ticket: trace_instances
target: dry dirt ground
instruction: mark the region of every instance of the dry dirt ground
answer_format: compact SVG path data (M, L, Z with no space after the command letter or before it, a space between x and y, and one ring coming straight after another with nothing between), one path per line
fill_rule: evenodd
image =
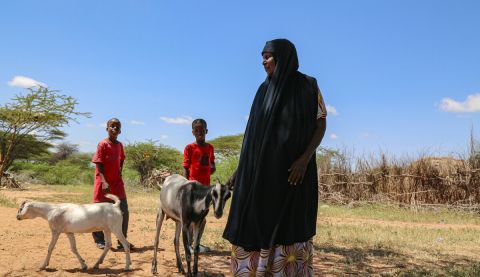
M38 271L46 255L50 237L50 232L47 222L40 218L32 220L16 221L17 208L0 207L0 276L153 276L150 272L153 253L153 243L155 228L155 213L156 205L154 197L136 197L130 203L130 222L128 238L138 249L131 254L132 263L131 272L124 273L125 256L123 252L110 251L98 270L89 269L82 271L76 258L70 250L68 239L65 235L60 236L51 258L48 271ZM404 257L406 264L398 264L398 257L390 253L375 253L379 250L367 251L338 246L320 247L315 246L314 263L316 276L345 276L345 265L351 261L355 262L354 269L346 275L369 276L406 267L420 268L425 266L413 257ZM207 219L207 230L202 241L213 249L213 253L201 254L199 260L200 276L229 276L230 253L228 244L220 238L227 217L217 220L210 215ZM173 243L174 229L174 222L169 220L164 223L161 234L158 256L158 276L184 276L177 273ZM0 191L3 196L18 204L27 199L54 199L58 202L62 199L75 199L79 193L63 193L35 189L20 191ZM102 251L97 249L90 234L76 234L77 248L89 267L93 266ZM411 225L416 228L419 223L397 222L388 222L376 220L323 217L318 219L321 224L348 225L369 224L377 226L394 225ZM457 229L468 228L476 229L480 226L451 225L447 228ZM422 224L423 227L444 228L437 224ZM444 267L454 264L446 257ZM370 257L382 258L370 261ZM149 208L132 208L141 206ZM117 240L113 237L115 247ZM182 256L185 267L184 254ZM63 202L76 202L66 200ZM464 262L470 263L471 259Z
M128 239L138 249L131 253L132 264L130 272L123 272L125 261L124 252L109 251L103 263L98 270L89 269L82 272L78 261L70 249L68 240L65 235L61 235L52 254L47 271L38 270L46 255L51 234L47 222L40 218L20 221L16 220L17 209L0 207L0 261L0 276L151 276L151 263L153 255L153 244L155 228L155 214L151 212L132 211L132 206L130 202L130 219ZM200 276L229 276L230 256L229 246L216 247L215 239L207 240L213 236L221 236L221 231L206 234L207 245L213 249L212 253L200 254L199 267ZM158 256L158 276L185 276L177 272L173 243L174 231L174 224L173 220L167 220L163 225L160 240ZM76 234L77 249L89 267L93 266L102 252L95 247L91 234ZM40 198L54 198L66 193L33 190L17 191L2 190L1 194L19 205L24 199ZM210 215L207 219L207 228L222 230L226 222L226 216L219 220ZM183 246L179 245L185 269L186 269ZM113 243L116 247L116 238L112 235ZM319 265L317 254L315 259ZM224 250L214 250L220 248Z
M152 276L150 271L153 254L153 243L155 227L155 214L130 213L129 235L128 240L136 246L137 250L131 253L132 265L129 273L122 272L125 264L125 257L124 252L118 252L110 251L107 255L104 262L98 270L89 269L85 271L81 270L78 261L70 250L68 239L65 235L61 235L53 252L47 272L37 270L45 258L50 238L50 231L47 222L40 218L32 220L17 221L15 216L18 209L0 207L0 262L0 276L136 276ZM175 254L173 246L174 224L173 220L168 220L162 229L158 258L158 276L184 276L177 273L175 259ZM226 276L229 266L229 251L224 251L203 255L199 258L199 270L205 276ZM91 234L76 234L77 250L91 268L102 252L95 247ZM2 191L3 194L17 203L21 203L25 199L36 197L45 197L52 196L55 192L31 191ZM116 247L116 240L113 235L114 245ZM212 226L219 222L211 222Z

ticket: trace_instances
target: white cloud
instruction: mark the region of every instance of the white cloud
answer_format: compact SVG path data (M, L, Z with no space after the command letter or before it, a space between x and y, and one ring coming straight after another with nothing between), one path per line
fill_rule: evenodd
M335 107L334 106L326 105L327 112L328 114L336 116L339 115L339 114Z
M475 112L479 112L480 110L480 93L475 93L477 94L468 95L466 100L462 102L457 101L447 97L443 98L440 105L440 109L446 112L461 113Z
M130 124L135 125L146 125L145 122L135 120L131 120L130 123Z
M330 136L331 139L334 140L338 139L338 136L334 133L333 132Z
M160 139L161 138L162 139L166 139L169 137L166 135L161 135Z
M193 120L193 118L189 116L182 116L180 117L173 118L165 117L160 117L161 120L169 124L191 124L191 123Z
M247 115L244 117L245 121L248 121L249 119L249 115Z
M46 87L48 86L44 83L33 79L28 77L22 76L15 76L13 79L8 82L8 85L14 87L28 88L37 87Z

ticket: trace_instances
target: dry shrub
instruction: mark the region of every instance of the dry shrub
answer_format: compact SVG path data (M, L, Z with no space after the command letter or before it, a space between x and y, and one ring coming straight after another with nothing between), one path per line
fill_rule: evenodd
M162 184L166 180L164 179L172 174L170 170L166 167L159 167L161 168L154 169L152 170L146 179L144 183L145 188L146 187L153 188L161 188Z
M17 182L13 176L6 172L5 173L4 171L3 176L1 179L0 186L1 188L14 189L23 189L22 185L18 182Z

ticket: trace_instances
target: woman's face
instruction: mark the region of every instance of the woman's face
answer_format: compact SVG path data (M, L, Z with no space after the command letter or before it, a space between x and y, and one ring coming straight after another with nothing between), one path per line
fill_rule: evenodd
M276 66L272 53L266 52L265 51L262 55L263 60L262 63L266 72L268 76L268 77L272 77L275 70L275 66Z

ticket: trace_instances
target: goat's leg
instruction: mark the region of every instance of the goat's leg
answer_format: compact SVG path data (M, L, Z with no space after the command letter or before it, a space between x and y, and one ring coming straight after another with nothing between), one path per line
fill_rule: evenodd
M156 231L154 243L154 256L152 260L152 265L151 270L152 274L157 274L157 253L158 249L159 239L160 232L165 215L162 209L159 209L156 219Z
M190 243L189 232L190 234L189 228L189 224L184 224L186 223L182 224L182 232L183 242L187 264L187 276L192 276L191 265L191 260Z
M77 250L76 245L75 237L73 233L67 233L68 238L70 243L71 250L75 255L79 261L81 266L82 270L86 270L87 269L87 265L86 265L84 260L80 255Z
M43 264L41 265L40 269L43 270L48 266L50 258L56 243L59 237L60 233L59 233L52 231L52 235L50 243L48 248L48 252Z
M93 267L94 269L98 269L100 264L104 262L103 261L107 253L111 247L112 246L111 235L111 231L109 230L103 230L105 241L105 246L103 251L100 257Z
M194 228L193 232L194 238L193 242L194 256L193 270L193 274L195 277L198 273L198 262L199 250L200 240L203 234L204 229L206 224L206 219L204 218L200 223L199 225Z
M126 257L126 264L124 270L125 271L129 271L130 269L131 262L130 255L130 243L128 242L123 234L122 230L121 225L111 231L116 235L116 236L122 245L124 249Z
M176 221L176 225L174 241L174 245L176 256L176 260L178 271L183 274L185 273L182 263L182 262L179 249L180 238L179 240L181 229L182 231L182 226L180 222Z

